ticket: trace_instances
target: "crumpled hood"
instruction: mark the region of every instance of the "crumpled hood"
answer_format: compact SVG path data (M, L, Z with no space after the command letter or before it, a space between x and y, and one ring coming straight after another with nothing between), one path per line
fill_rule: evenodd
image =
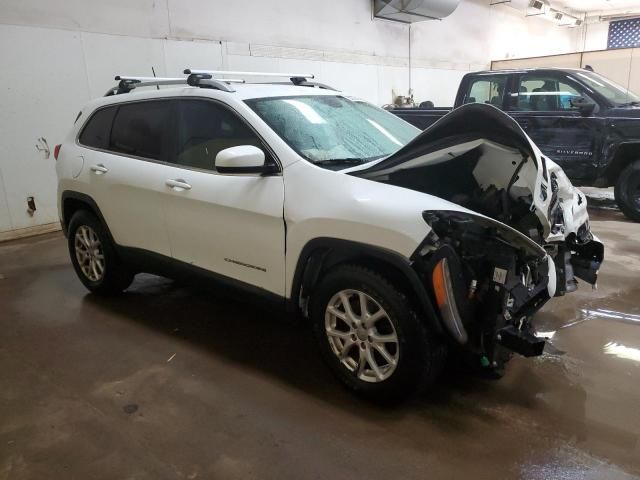
M544 156L515 120L497 108L487 104L471 103L457 108L426 129L409 143L393 154L382 159L349 169L343 172L373 180L384 180L388 175L401 170L443 163L481 144L490 145L499 153L499 149L519 153L523 159L527 159L525 168L517 172L519 184L530 191L535 212L542 225L546 242L564 240L568 234L577 231L587 218L585 196L575 189L559 166ZM492 182L491 174L495 177L509 175L508 169L514 170L515 161L510 158L508 163L491 165L490 160L484 160L484 166L475 172L479 184ZM562 225L558 225L557 208L563 210ZM495 172L490 172L488 166L494 167Z
M536 149L535 145L521 128L516 121L494 106L486 104L472 103L458 107L427 128L410 142L388 157L353 168L349 169L350 173L362 172L363 176L374 173L396 168L400 168L403 164L423 155L474 139L486 139L507 146L517 148L527 155L533 157Z

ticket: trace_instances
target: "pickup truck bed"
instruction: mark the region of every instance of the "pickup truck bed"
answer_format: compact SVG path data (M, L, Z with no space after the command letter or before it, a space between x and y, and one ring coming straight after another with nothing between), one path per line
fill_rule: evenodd
M448 113L452 111L452 108L436 108L432 109L416 108L397 108L389 110L391 112L415 126L423 130L427 128Z

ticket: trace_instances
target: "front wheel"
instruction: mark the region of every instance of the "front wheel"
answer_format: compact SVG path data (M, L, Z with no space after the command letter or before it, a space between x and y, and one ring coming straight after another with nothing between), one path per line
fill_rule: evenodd
M640 161L636 161L625 168L620 174L615 186L615 199L621 211L630 219L640 222Z
M444 347L412 310L406 297L384 278L371 270L354 265L343 265L335 268L322 279L311 299L311 317L316 338L325 361L339 380L355 393L371 401L387 403L401 401L432 382L441 368L444 358Z

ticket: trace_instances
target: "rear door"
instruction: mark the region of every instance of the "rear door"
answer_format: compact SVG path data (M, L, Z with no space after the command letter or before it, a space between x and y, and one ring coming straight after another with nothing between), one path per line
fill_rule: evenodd
M212 99L182 99L177 102L178 136L172 167L165 175L166 186L165 209L172 253L174 258L235 280L284 296L285 227L283 218L284 196L284 184L282 174L263 176L259 174L220 174L215 169L215 157L222 149L242 145L254 145L264 150L268 162L275 162L273 155L251 127L227 106Z
M604 119L592 115L585 117L570 103L572 98L583 97L595 103L581 85L569 79L560 72L549 72L543 73L531 72L516 75L514 79L514 87L508 98L507 111L520 125L536 144L544 154L560 165L571 179L575 181L587 180L596 176L599 156L605 123Z
M89 190L105 219L113 237L118 245L138 248L169 256L170 252L169 243L162 206L162 197L165 193L166 169L171 168L164 162L169 154L169 131L171 119L170 113L171 103L168 99L124 103L99 109L93 114L79 135L79 143L84 146L84 176L90 186Z

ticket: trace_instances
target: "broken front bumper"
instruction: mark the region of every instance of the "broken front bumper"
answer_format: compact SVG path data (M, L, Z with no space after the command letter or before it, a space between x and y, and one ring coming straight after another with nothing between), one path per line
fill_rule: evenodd
M598 271L603 258L603 244L591 234L587 221L564 241L542 246L510 227L488 218L465 212L427 211L423 215L432 230L414 256L414 265L420 274L437 308L443 329L454 344L483 358L491 367L500 366L513 351L528 357L542 354L545 341L536 337L532 321L533 315L551 298L576 289L578 278L595 285Z
M476 354L493 368L501 366L513 351L526 356L541 355L545 342L535 337L531 319L554 293L556 274L555 264L543 249L530 239L510 227L490 219L463 212L424 212L425 220L433 229L414 258L414 265L421 275L438 309L441 324L454 344L466 351Z

